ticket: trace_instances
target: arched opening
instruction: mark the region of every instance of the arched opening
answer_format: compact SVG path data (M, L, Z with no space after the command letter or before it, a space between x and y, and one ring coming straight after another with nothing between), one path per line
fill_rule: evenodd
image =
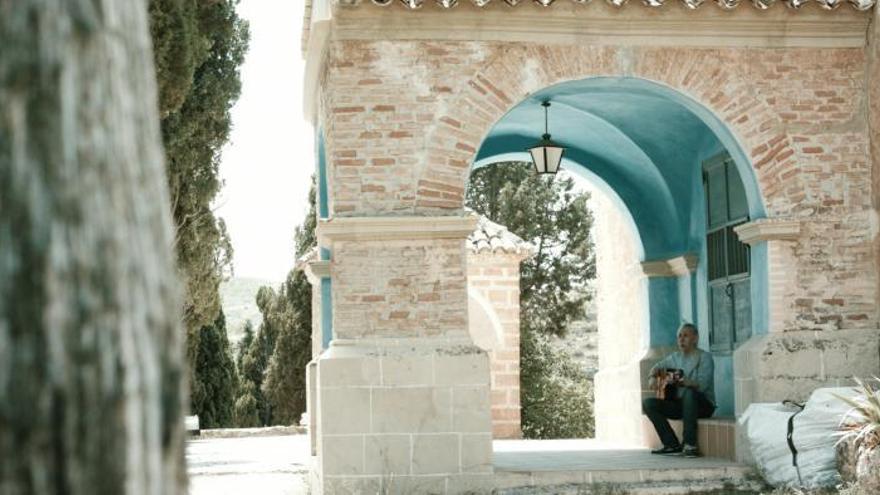
M734 415L733 350L752 335L767 331L767 254L760 248L750 249L739 241L732 227L766 215L753 168L738 141L723 122L704 106L668 86L637 78L598 77L561 83L539 90L512 107L486 134L473 159L473 169L503 161L529 161L527 150L541 137L544 121L542 101L551 100L549 125L554 141L566 147L563 168L590 181L601 200L603 211L615 220L604 232L616 232L617 239L602 239L598 243L628 242L631 248L614 256L615 268L599 267L599 273L618 273L617 279L605 281L605 295L599 294L600 369L597 378L597 437L645 443L640 407L645 365L673 348L677 326L686 321L700 327L700 348L714 352L716 416ZM637 270L626 269L628 255ZM626 284L626 289L609 291Z

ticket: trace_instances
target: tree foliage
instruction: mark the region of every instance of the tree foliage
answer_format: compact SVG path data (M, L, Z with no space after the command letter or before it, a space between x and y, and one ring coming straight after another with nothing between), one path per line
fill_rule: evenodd
M237 402L236 408L241 410L241 416L246 419L252 406L257 412L258 422L263 425L276 424L292 424L298 422L306 406L305 367L311 359L312 310L311 303L311 286L303 273L295 269L288 273L285 281L276 291L268 287L261 287L255 299L264 318L257 334L249 344L242 360L241 370L246 383ZM303 222L295 231L296 257L300 257L316 245L315 229L316 223L314 183L309 195L310 207Z
M196 356L193 382L191 386L191 409L193 414L198 414L201 428L221 428L233 426L233 407L238 385L238 380L225 325L225 316L221 310L213 324L204 326L200 329L198 350Z
M572 320L582 317L588 294L584 284L595 277L595 261L589 235L592 224L592 216L587 206L588 194L575 192L572 178L534 176L528 163L510 162L487 166L472 172L466 201L468 206L493 221L507 227L511 232L532 243L536 250L536 254L521 264L521 312L523 325L541 333L563 336Z
M554 178L533 175L529 164L518 162L492 164L472 172L466 201L468 206L493 221L506 226L511 232L532 243L537 253L521 264L521 393L523 434L529 438L558 438L590 436L593 432L592 385L586 375L578 369L569 355L553 348L549 340L549 335L564 336L570 323L583 316L583 308L589 294L584 284L595 276L595 260L590 239L592 216L587 207L588 194L575 192L573 180L561 174Z
M238 343L236 355L236 368L240 374L243 367L243 360L254 339L254 331L252 322L250 320L246 320L243 330L243 335Z
M252 397L257 412L258 424L262 426L272 424L272 415L271 408L262 391L262 386L271 356L274 350L278 334L277 319L268 317L275 305L276 294L274 290L269 287L261 287L256 296L256 302L263 316L263 320L258 330L242 360L241 373L241 379L244 384L241 395Z
M238 0L150 0L149 9L159 91L162 136L166 154L167 177L171 193L171 206L175 228L175 246L179 271L185 284L184 321L188 336L188 355L192 366L197 347L198 330L214 321L220 310L219 285L226 271L231 270L232 249L224 222L213 214L211 204L222 185L218 172L220 149L228 139L231 128L230 110L240 93L239 69L248 45L248 26L234 11Z

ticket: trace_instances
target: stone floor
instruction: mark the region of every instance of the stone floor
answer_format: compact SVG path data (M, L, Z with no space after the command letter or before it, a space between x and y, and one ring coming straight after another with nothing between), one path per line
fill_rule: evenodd
M748 468L724 460L704 458L692 459L656 456L643 449L604 444L593 440L554 440L550 441L504 440L494 442L495 485L499 493L520 494L547 493L592 493L598 484L604 486L606 493L630 493L671 494L717 490L734 486L744 489L751 487ZM290 495L307 493L307 472L311 461L308 451L308 437L304 435L195 439L188 441L187 456L191 495L230 495L241 494Z
M308 493L306 482L309 462L308 437L304 435L285 435L252 437L191 439L187 444L187 458L191 495L246 495L254 494L277 495L296 495Z

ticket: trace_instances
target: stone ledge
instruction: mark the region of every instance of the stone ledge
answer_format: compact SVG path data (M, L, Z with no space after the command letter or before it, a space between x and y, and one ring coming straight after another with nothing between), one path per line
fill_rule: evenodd
M800 232L800 221L792 219L758 219L733 228L741 242L751 245L766 241L776 240L793 241L798 239Z
M710 6L697 10L681 9L674 5L661 9L619 9L603 2L595 2L585 8L572 2L556 2L551 9L523 1L517 8L511 8L503 2L497 0L480 9L468 1L459 1L455 9L442 9L429 0L417 12L407 12L400 4L388 9L366 4L361 8L341 8L333 10L334 39L441 40L531 42L538 38L544 43L587 44L608 44L611 39L615 45L688 46L825 47L864 47L867 41L865 35L871 14L853 9L839 9L831 15L817 5L810 4L796 11L780 4L766 10L743 8L727 11Z
M331 274L330 267L330 260L315 260L317 261L312 261L306 264L305 269L305 273L310 283L314 284L319 283L322 278L330 278Z
M674 277L687 275L696 270L698 259L697 255L690 253L664 260L655 260L642 262L641 266L644 274L649 277Z
M316 228L319 246L328 247L335 241L372 241L458 239L465 240L474 230L479 219L475 216L406 216L402 217L339 217L320 221Z

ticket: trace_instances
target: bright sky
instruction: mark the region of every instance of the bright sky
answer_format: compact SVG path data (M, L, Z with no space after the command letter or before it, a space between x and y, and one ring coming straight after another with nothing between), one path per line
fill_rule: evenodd
M281 281L294 264L294 229L302 220L307 210L307 196L314 167L313 132L311 125L304 121L302 109L302 82L304 65L300 52L300 44L303 4L302 0L242 0L238 8L239 15L249 21L251 37L249 51L241 69L242 95L232 110L233 128L230 141L223 150L220 172L225 184L216 202L217 214L226 221L234 251L234 268L236 277L250 277Z

